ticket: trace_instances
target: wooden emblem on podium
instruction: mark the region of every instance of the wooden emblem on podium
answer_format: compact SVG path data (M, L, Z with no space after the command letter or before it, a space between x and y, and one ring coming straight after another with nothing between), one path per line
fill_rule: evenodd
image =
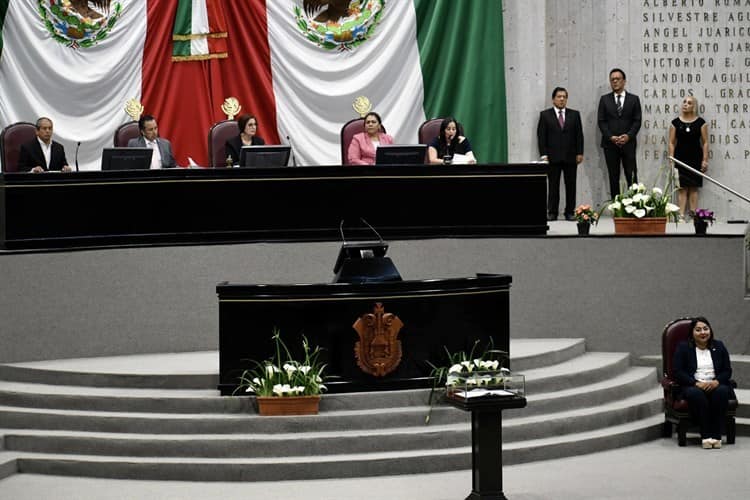
M399 332L404 325L400 319L394 314L385 312L382 303L376 303L372 313L363 314L353 325L359 336L360 340L356 342L354 349L358 365L362 371L377 377L385 376L395 370L402 358L402 346L397 337Z

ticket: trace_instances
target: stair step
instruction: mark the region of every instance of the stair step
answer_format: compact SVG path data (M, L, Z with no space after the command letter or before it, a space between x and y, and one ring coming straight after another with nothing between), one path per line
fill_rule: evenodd
M257 457L263 456L310 455L319 454L398 450L459 446L471 440L468 418L462 423L442 425L424 425L411 427L340 430L325 432L304 431L289 433L237 433L229 435L209 434L180 434L149 435L129 433L95 433L91 432L4 430L6 449L17 451L147 456ZM504 420L504 438L505 442L595 429L651 416L661 411L661 396L655 391L608 404L538 417ZM453 409L458 414L467 416Z
M278 458L228 459L149 457L111 457L87 455L47 455L21 452L17 454L18 470L24 473L149 480L222 481L254 481L261 477L265 481L286 480L290 477L297 479L314 479L426 473L466 469L471 467L470 445L442 449L312 456L291 456ZM612 427L605 430L586 432L548 438L543 440L521 441L504 445L503 461L506 465L593 452L634 444L657 438L661 429L661 415Z

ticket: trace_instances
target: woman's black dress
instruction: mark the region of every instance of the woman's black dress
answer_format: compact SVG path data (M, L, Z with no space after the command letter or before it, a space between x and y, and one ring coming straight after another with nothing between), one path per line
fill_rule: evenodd
M707 122L699 116L695 121L688 123L682 121L677 117L671 122L676 131L676 141L674 153L675 158L695 169L700 171L703 158L703 150L701 142L701 128ZM702 177L689 171L683 167L676 164L679 174L680 187L702 187L703 183Z

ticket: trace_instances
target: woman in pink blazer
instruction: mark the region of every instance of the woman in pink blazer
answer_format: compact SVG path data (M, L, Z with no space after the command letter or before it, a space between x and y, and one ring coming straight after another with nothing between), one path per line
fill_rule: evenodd
M353 165L374 165L375 161L377 146L384 145L393 144L393 138L382 131L381 118L376 112L369 112L364 118L364 122L365 132L359 133L354 135L349 145L347 152L347 163Z

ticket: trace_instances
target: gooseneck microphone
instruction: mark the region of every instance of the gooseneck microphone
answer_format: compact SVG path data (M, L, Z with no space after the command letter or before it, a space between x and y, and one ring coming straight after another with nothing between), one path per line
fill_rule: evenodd
M81 143L81 141L78 141L75 153L75 162L76 172L79 172L79 167L78 156L79 150Z
M286 135L287 143L288 141L291 151L292 166L296 167L297 166L295 153L294 152L294 147L291 140L289 135Z

